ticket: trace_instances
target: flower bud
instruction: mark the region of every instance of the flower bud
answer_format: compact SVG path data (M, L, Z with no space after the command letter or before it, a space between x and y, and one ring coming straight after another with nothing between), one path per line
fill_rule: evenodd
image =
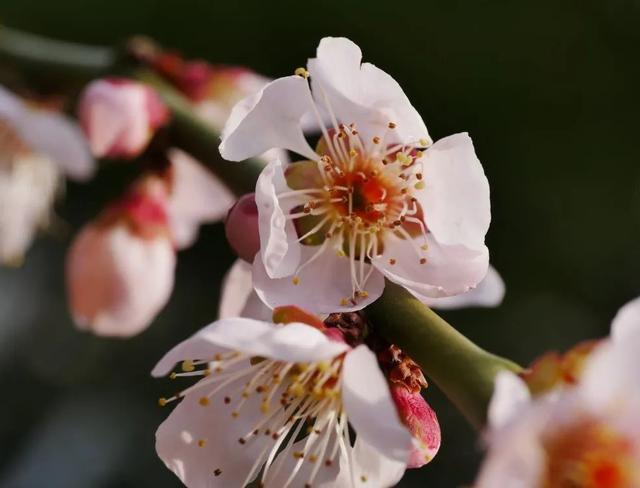
M260 242L258 228L259 224L258 219L258 212L255 200L255 195L252 193L242 196L234 206L229 211L225 224L225 231L228 242L232 248L240 258L250 263L253 262L255 255L260 249Z
M413 393L403 385L392 383L390 387L392 396L402 421L417 441L412 451L408 464L408 468L418 468L430 462L439 450L441 439L440 427L435 413L419 392Z
M82 95L79 105L79 119L93 153L96 157L121 158L132 158L144 151L155 131L167 122L169 115L168 110L154 90L147 86L127 79L109 78L94 81L88 85Z
M105 210L97 221L90 223L79 233L69 251L66 265L68 297L73 318L78 328L88 330L98 335L126 337L139 333L147 326L166 303L172 290L176 257L167 222L166 207L166 191L163 180L150 176L124 198Z

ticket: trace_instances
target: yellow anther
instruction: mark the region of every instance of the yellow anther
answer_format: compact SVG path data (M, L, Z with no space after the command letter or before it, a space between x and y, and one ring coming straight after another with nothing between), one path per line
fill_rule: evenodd
M425 185L424 181L418 181L414 186L415 189L420 190L424 189L426 185Z
M195 370L195 367L192 360L184 360L181 365L181 369L185 372L191 372Z
M424 147L428 146L429 145L429 141L425 138L421 138L419 141L419 144Z
M303 396L305 392L305 389L302 385L298 384L294 384L289 389L291 394L297 397L299 397Z
M344 251L345 250L340 249L336 251L336 255L339 257L345 257L346 255Z
M308 461L311 463L315 463L317 460L317 455L313 454L308 457Z
M317 364L318 371L325 372L330 368L330 363L326 361L322 361Z
M420 246L421 249L426 251L426 249L427 251L429 246L426 244L422 244L424 245Z
M168 400L166 398L162 397L158 399L158 403L160 407L164 407L168 402Z
M424 154L423 151L419 151L419 150L415 152L415 158L418 159L422 158Z
M354 149L350 149L349 153L351 157L356 157L358 154L358 152Z
M173 380L176 379L177 375L175 372L172 372L169 376L169 378Z
M295 276L294 276L292 280L292 282L294 285L298 285L300 282L300 281L299 277Z
M407 166L411 164L413 160L411 156L403 152L399 152L396 157L396 158L403 166Z
M267 414L268 413L270 408L269 403L268 403L265 401L263 401L260 406L260 409L263 414Z
M237 418L239 416L239 412L235 411L233 411L232 410L231 415L233 418Z
M206 440L204 439L199 439L197 445L198 443L198 446L202 448L203 447L206 445Z
M295 70L294 74L298 76L302 77L306 79L309 77L309 73L304 67L300 67Z
M340 305L343 306L347 306L349 304L349 300L347 298L343 298L342 300L341 298Z
M211 403L210 402L208 397L201 397L199 400L199 404L202 406L207 406Z

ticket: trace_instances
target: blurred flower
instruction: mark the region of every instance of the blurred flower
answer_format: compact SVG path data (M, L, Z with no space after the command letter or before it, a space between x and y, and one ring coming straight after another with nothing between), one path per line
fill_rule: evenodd
M98 157L117 158L133 158L144 151L156 130L167 122L169 115L168 110L157 94L152 88L137 82L120 78L109 78L92 81L85 89L79 102L78 115L82 126L94 155Z
M196 160L183 151L176 149L171 149L168 154L170 163L170 168L168 176L170 185L170 196L167 210L170 222L173 238L178 249L184 249L195 243L200 224L218 222L225 216L235 200L235 196L215 175Z
M496 386L489 410L489 452L476 486L492 488L497 486L540 487L630 488L640 485L640 383L637 378L640 367L640 306L633 302L621 310L612 327L612 337L598 344L585 360L582 372L574 383L561 383L554 389L533 399L525 383L512 373L500 373L496 381Z
M68 296L72 315L77 326L100 335L115 336L128 336L141 332L167 302L173 287L175 262L176 258L166 209L168 194L164 181L157 177L148 177L135 186L129 194L105 210L97 220L86 225L77 236L69 251L66 268Z
M242 196L230 210L225 221L225 233L228 241L231 247L242 260L251 263L259 250L260 244L258 228L259 223L258 218L258 210L255 201L255 195L253 193Z
M366 486L385 487L395 485L406 468L413 439L399 418L387 382L379 368L374 354L364 344L353 348L335 336L329 337L316 327L299 322L280 325L243 318L231 318L215 322L171 350L152 371L154 376L167 375L176 363L182 362L182 373L172 373L171 377L189 376L202 377L199 382L169 399L161 399L161 405L181 398L180 402L157 431L156 447L161 460L188 486L245 486L258 476L262 468L261 486L271 487L294 486ZM355 445L350 441L349 424L357 434Z
M483 240L490 221L489 186L468 134L452 135L433 144L422 120L394 79L370 63L361 64L361 49L345 38L326 38L321 41L316 58L309 60L308 69L296 69L297 76L282 77L268 84L262 91L237 103L224 129L220 151L224 158L238 161L274 148L287 149L310 159L283 167L279 162L271 162L259 177L255 197L259 209L261 250L254 262L254 285L261 298L272 307L292 302L317 312L359 310L381 296L385 277L408 288L419 297L437 298L465 293L477 285L487 274L488 252ZM301 121L315 113L324 134L315 150L311 148L304 137ZM323 125L326 118L332 122L329 130Z
M144 175L124 198L107 208L95 222L90 223L79 233L69 252L67 266L67 283L70 305L74 319L79 328L89 330L98 335L127 337L139 333L149 325L168 300L173 288L176 251L190 246L195 242L200 224L219 220L233 200L232 196L211 173L182 151L174 149L168 153L169 165L163 172Z
M86 180L92 176L95 167L81 132L71 120L55 111L37 107L19 98L0 86L0 263L19 264L39 227L47 225L57 191L61 189L65 176L77 180Z

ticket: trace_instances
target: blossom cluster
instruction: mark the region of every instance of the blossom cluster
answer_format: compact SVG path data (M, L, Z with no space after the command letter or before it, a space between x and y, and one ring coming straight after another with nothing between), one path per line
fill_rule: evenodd
M156 450L163 463L188 487L244 487L255 481L265 487L393 487L407 470L427 465L440 450L441 432L437 416L425 398L431 375L424 357L412 357L412 344L398 344L368 309L391 287L401 287L414 305L439 309L498 306L506 287L491 263L485 239L491 221L490 186L469 133L458 133L435 140L398 83L378 66L362 61L361 49L347 38L322 38L315 56L287 76L272 80L244 68L190 60L141 38L131 44L129 55L161 84L111 76L92 80L78 97L76 120L65 114L59 101L28 100L0 87L0 263L19 266L38 229L55 224L53 208L66 180L87 181L97 173L97 160L135 165L135 179L74 236L66 259L66 284L70 313L77 328L100 336L129 337L144 332L170 300L179 252L196 244L201 226L224 220L226 240L238 257L224 278L217 319L170 350L151 371L186 386L159 400L159 406L173 408L156 432ZM521 372L491 366L490 382L496 381L483 440L488 453L474 487L541 487L630 488L640 486L640 360L640 301L625 305L613 322L611 338L583 343L565 354L548 353ZM212 142L224 160L215 163L241 169L249 158L261 169L253 192L241 195L209 161L201 161L175 136L176 98L200 126L221 138ZM459 350L450 344L438 343L454 361Z

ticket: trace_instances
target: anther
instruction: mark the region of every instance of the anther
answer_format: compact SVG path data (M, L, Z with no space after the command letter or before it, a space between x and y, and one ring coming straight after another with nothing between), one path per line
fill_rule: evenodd
M397 127L397 125L393 122L389 122L388 124L388 128L391 129L393 129Z
M421 263L419 264L425 264L427 262L426 258L421 258L419 262Z
M389 264L391 265L395 265L397 261L395 260L397 259L392 258L390 259L389 260Z
M182 370L185 372L191 372L195 370L195 367L192 360L184 360L181 365Z
M206 440L204 439L199 439L197 445L198 443L198 446L202 448L203 447L206 445Z
M225 404L229 404L231 402L231 398L227 396L225 397L224 398L224 402Z
M380 137L376 136L372 138L372 140L374 144L379 144L381 140Z
M294 74L303 78L307 79L309 77L309 73L304 67L300 67L295 70Z
M424 189L425 187L425 185L424 181L418 181L414 186L415 189L420 190Z
M168 400L166 398L162 397L158 399L158 405L161 407L165 407L168 402Z
M246 440L244 438L240 438L239 437L238 442L242 445L246 444Z
M420 145L424 147L427 147L429 145L429 141L425 138L421 138L419 141Z
M222 474L222 470L218 468L214 470L214 476L218 477L219 476Z
M208 397L201 397L199 400L199 404L202 406L207 406L210 404L209 399Z
M300 282L300 281L299 277L295 276L292 278L292 282L294 285L298 285Z

